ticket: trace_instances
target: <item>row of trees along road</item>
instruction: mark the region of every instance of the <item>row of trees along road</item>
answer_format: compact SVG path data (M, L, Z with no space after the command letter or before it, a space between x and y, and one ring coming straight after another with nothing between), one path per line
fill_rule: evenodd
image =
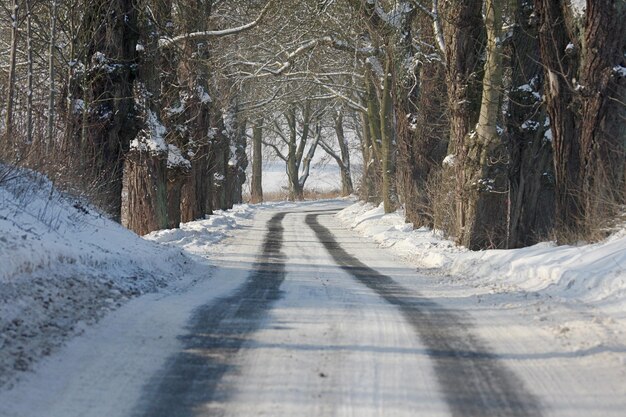
M285 162L291 199L302 199L314 152L326 152L340 167L344 195L356 190L363 200L384 204L387 213L403 205L408 222L439 229L471 249L518 247L555 237L560 241L599 238L615 224L626 203L626 59L626 5L623 1L521 0L222 0L125 0L63 1L13 0L4 7L1 32L0 83L2 90L2 159L44 171L64 187L90 191L91 198L139 234L177 225L241 201L249 148L252 158L251 201L262 201L262 153L269 152ZM353 187L349 146L357 146L362 155L362 174Z

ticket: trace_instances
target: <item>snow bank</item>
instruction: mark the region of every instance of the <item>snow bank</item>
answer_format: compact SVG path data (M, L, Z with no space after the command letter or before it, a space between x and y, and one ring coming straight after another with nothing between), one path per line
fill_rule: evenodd
M420 268L429 269L436 273L462 276L468 285L489 287L498 292L507 293L532 293L566 303L585 303L608 312L623 314L626 310L626 230L622 230L600 243L581 246L557 246L552 243L542 243L526 248L510 250L490 250L474 252L456 246L453 242L444 239L436 232L423 228L414 230L411 224L405 223L403 212L385 214L383 208L357 202L336 215L345 225L374 240L382 247L389 247Z
M36 359L51 352L70 336L80 331L82 327L95 321L107 311L118 307L125 299L161 288L179 279L198 265L180 250L148 242L107 218L83 202L56 191L52 183L44 177L31 171L19 170L0 165L0 263L0 386L9 381L17 371L29 369Z
M179 224L181 228L156 231L144 236L145 239L167 245L181 248L188 252L201 256L208 256L212 251L212 246L229 235L229 231L239 228L242 220L250 219L254 213L254 209L249 205L248 204L236 205L233 209L226 211L218 210L212 215L206 217L208 219Z

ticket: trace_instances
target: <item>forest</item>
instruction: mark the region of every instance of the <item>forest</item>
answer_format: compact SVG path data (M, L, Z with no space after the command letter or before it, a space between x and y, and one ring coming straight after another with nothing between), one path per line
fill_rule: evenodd
M550 239L563 243L600 240L624 220L626 190L626 1L614 0L300 0L3 0L0 14L0 184L12 175L13 167L22 167L46 174L59 189L82 196L138 235L174 227L244 201L244 184L250 184L249 202L262 202L262 157L269 152L284 163L289 182L289 199L301 200L315 152L325 152L340 167L343 194L384 206L386 213L403 207L407 223L439 230L468 249L519 248ZM362 164L350 163L350 148L357 148Z

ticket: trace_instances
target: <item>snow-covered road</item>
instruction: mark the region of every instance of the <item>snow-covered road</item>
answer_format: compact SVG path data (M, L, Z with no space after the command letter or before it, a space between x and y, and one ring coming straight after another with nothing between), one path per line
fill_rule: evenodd
M620 416L626 410L625 388L619 382L625 370L614 369L602 352L582 358L561 353L551 344L552 340L515 312L479 307L474 299L456 288L445 288L396 259L367 240L342 227L333 215L340 202L295 205L287 209L258 211L253 221L221 244L212 257L212 279L187 283L171 294L151 294L137 298L111 314L42 363L11 390L0 393L0 417L75 417L308 416L577 416Z

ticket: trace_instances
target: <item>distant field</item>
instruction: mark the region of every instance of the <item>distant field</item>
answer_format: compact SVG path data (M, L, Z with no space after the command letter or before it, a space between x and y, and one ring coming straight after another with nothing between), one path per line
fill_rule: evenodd
M305 192L324 193L341 190L341 183L340 172L337 165L331 163L321 166L312 166L310 170L310 174L305 186ZM263 173L263 189L264 193L279 194L287 190L288 184L284 163L280 162L264 162ZM251 175L250 166L248 172L247 181L244 187L245 192L249 194L249 182ZM353 181L357 179L353 172Z

